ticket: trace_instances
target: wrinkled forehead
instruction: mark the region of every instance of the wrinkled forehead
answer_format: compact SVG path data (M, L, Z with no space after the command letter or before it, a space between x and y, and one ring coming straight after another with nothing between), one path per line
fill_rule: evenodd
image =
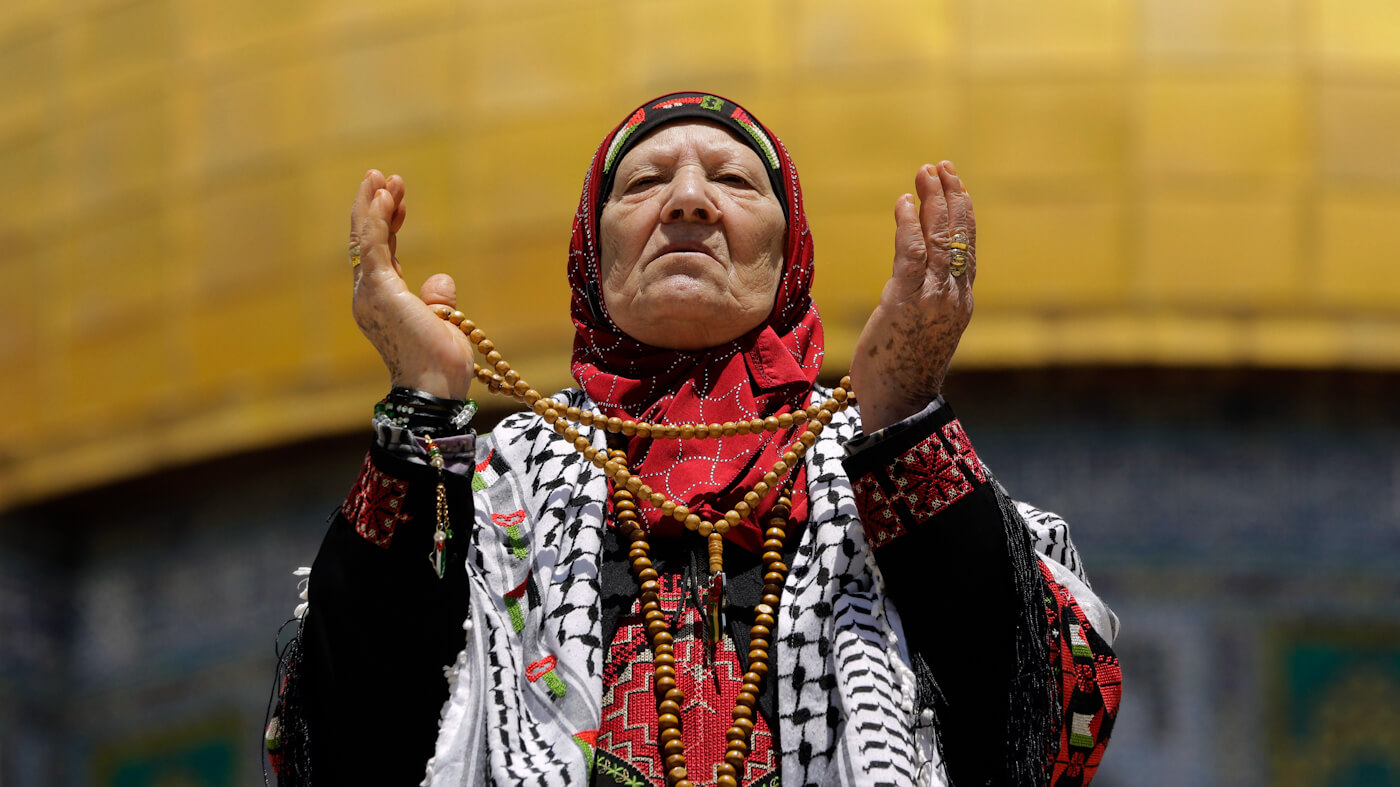
M691 141L696 141L700 159L705 163L735 162L744 164L758 177L766 177L766 166L755 151L730 129L721 124L705 120L681 118L650 130L633 145L614 165L615 176L624 173L643 161L664 164L671 164L691 151Z
M782 206L785 216L792 217L782 171L782 162L777 145L763 126L739 105L725 98L702 93L674 93L657 98L635 109L608 139L606 148L600 151L598 190L594 207L595 219L611 193L620 163L632 149L659 129L678 122L695 121L716 125L756 153L765 170L774 193Z

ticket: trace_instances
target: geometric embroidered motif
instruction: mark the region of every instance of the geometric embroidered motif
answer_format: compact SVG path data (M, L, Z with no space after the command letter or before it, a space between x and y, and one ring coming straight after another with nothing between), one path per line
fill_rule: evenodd
M1069 740L1071 745L1081 747L1092 747L1094 742L1090 724L1093 718L1091 714L1073 713L1072 717Z
M1069 634L1071 646L1071 650L1074 656L1079 657L1091 657L1093 654L1083 635L1081 626L1075 625L1069 626Z
M745 667L727 626L718 643L706 639L707 616L702 614L712 589L706 582L687 591L683 575L669 569L658 576L658 606L671 625L676 687L684 694L679 715L690 781L696 785L715 785L715 767L724 760L727 730L733 725L732 712L742 687ZM654 658L639 598L633 600L627 613L620 620L604 660L602 718L595 751L600 784L641 785L659 787L667 785L665 759L657 743L658 699L656 694ZM776 787L780 756L763 713L753 712L748 755L740 783L748 787Z
M911 514L915 522L926 522L943 509L972 491L973 487L961 471L936 433L930 435L898 458L889 469L890 478L896 489L890 497L895 504L902 504Z
M1111 648L1085 620L1084 614L1070 592L1055 580L1043 561L1040 566L1046 590L1045 600L1050 639L1050 655L1060 688L1059 700L1064 715L1059 747L1051 763L1051 784L1055 787L1080 787L1089 783L1098 769L1115 721L1121 698L1121 667Z
M853 490L868 542L875 548L883 547L913 527L918 527L975 489L972 479L980 483L986 482L986 475L960 423L956 419L934 431L882 468L876 468L853 480Z
M360 475L340 509L342 514L366 540L385 549L389 547L397 525L410 519L404 504L409 485L407 481L396 479L381 472L373 465L370 455L366 454Z
M866 534L868 543L877 548L882 546L906 532L904 525L900 522L881 486L875 472L868 473L854 481L853 490Z
M984 469L973 448L970 440L958 419L954 419L941 429L944 437L952 447L956 458L979 483L985 483L987 479Z

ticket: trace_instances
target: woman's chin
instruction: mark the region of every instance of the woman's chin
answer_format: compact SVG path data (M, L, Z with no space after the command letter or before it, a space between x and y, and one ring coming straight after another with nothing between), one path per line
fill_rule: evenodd
M668 321L661 323L649 325L634 332L627 332L634 338L646 344L663 349L687 351L703 350L723 344L743 334L743 332L733 334L731 325L698 325L693 322L677 321Z
M721 345L746 333L763 318L746 319L744 315L735 313L733 302L704 297L702 293L677 291L655 306L632 316L631 325L618 325L633 338L655 347L677 350L699 350Z

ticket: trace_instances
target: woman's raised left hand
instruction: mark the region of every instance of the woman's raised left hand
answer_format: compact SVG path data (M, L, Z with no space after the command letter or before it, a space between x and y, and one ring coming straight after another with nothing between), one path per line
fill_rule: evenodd
M910 193L900 196L895 205L895 251L892 274L883 289L880 301L859 337L851 367L852 384L859 398L864 432L870 433L919 412L941 393L942 383L960 339L971 318L973 307L972 285L976 274L975 223L971 199L951 162L922 166L915 176L918 204ZM966 264L961 276L953 276L954 242L966 243Z

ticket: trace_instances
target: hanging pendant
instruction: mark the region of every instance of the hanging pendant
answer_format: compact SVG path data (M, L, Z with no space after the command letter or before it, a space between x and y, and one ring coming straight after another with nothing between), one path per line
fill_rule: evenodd
M446 542L452 536L444 478L444 458L438 445L431 436L424 436L425 445L429 458L429 464L437 470L438 481L435 492L436 502L436 529L434 533L432 550L429 556L429 560L438 578L442 579L445 575L446 559Z
M704 617L708 609L702 596L702 584L699 567L694 553L691 552L688 564L683 572L681 581L683 598L683 604L689 604L699 616ZM685 619L684 606L680 611L679 619ZM703 633L708 639L708 624Z
M446 562L445 557L447 536L447 532L443 530L439 530L434 533L434 542L432 551L429 557L430 562L439 579L445 577L445 570Z
M707 537L707 548L709 560L710 584L707 595L707 635L713 647L717 648L723 633L725 623L724 616L726 576L723 567L723 537L718 531L712 531Z
M717 647L722 638L725 624L724 612L726 577L725 572L719 572L711 577L706 599L707 613L707 636L712 647Z

